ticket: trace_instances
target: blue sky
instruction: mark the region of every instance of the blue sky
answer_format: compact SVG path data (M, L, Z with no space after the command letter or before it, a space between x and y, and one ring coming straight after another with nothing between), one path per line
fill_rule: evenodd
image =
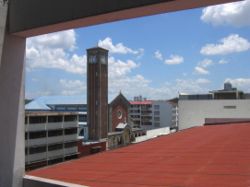
M26 50L26 98L34 98L45 95L86 95L86 49L97 45L109 49L109 100L114 98L120 90L130 99L138 94L151 99L169 99L176 96L180 93L202 93L216 89L221 89L225 81L229 81L236 87L250 93L250 18L250 0L241 2L177 12L121 21L49 34L28 39Z

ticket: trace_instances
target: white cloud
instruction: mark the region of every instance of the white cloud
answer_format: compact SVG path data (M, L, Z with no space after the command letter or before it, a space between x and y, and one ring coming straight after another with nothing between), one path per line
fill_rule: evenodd
M229 62L223 59L221 59L221 61L220 59L218 63L221 64L227 64Z
M141 56L144 51L145 50L141 48L137 50L134 50L130 48L123 45L123 43L113 44L112 39L109 37L107 37L103 40L99 40L98 45L98 46L106 49L109 50L110 53L127 54L132 54Z
M202 67L196 66L195 68L195 72L199 74L205 75L209 74L209 71Z
M200 53L204 55L225 55L227 54L241 52L246 51L250 49L250 42L246 39L242 37L241 37L237 34L232 34L227 37L220 40L219 44L207 44L203 47L201 48Z
M76 38L74 30L69 30L67 31L59 32L40 36L31 38L30 37L27 41L26 53L27 69L30 70L37 68L50 68L59 69L68 72L76 74L84 74L86 71L86 55L80 56L76 54L71 54L72 50L76 49Z
M243 1L232 3L225 4L213 6L209 6L209 7L203 9L202 13L201 20L207 23L211 23L213 25L230 25L238 27L243 26L250 26L250 19L248 19L250 16L250 0L246 0L244 1Z
M61 87L61 93L59 94L66 95L76 95L85 94L86 92L86 86L85 82L78 80L73 80L61 79L60 78L59 83Z
M196 80L196 83L201 84L206 84L210 83L210 80L202 78L200 78Z
M27 40L27 44L28 48L35 46L40 49L49 48L53 49L55 48L59 48L68 49L72 50L76 48L76 35L74 30L67 30L65 31L52 33L39 36L35 37L32 37Z
M184 59L182 56L176 55L171 55L170 58L165 60L165 64L171 65L175 65L183 63Z
M209 66L213 65L213 61L209 59L205 59L197 64L199 65L199 66L204 68L208 68Z
M188 94L197 93L203 93L208 91L207 83L208 84L211 82L207 79L199 79L195 80L191 79L177 79L176 82L176 86L175 86L178 91L178 92L183 93L190 93ZM203 85L206 84L206 86Z
M109 67L108 69L109 73L109 77L111 78L115 78L127 75L129 73L134 69L138 67L139 67L139 65L135 63L135 62L131 60L127 60L126 62L119 60L117 60L113 57L109 57Z
M159 87L155 87L151 86L151 81L140 75L130 77L128 76L118 80L109 82L109 93L111 101L119 92L121 90L124 95L128 98L132 98L137 95L141 95L148 98L153 99L169 99L178 96L178 93L203 93L208 91L208 85L210 81L206 79L201 79L201 78L196 80L188 79L177 79L172 82L167 82Z
M230 82L233 86L234 87L235 87L240 90L247 91L245 92L250 92L250 78L238 78L234 79L230 78L226 78L224 82Z
M212 60L208 59L204 59L203 61L199 62L197 66L195 68L195 72L198 74L205 75L209 74L209 71L207 69L208 67L214 64Z
M155 50L154 56L155 58L161 61L163 61L163 57L162 53L158 50L156 52Z

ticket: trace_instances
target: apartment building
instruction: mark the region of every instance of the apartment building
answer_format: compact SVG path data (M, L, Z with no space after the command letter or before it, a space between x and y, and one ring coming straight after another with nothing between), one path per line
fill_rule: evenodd
M78 135L78 121L79 115L76 115L76 113L66 112L53 112L26 112L25 121L25 156L26 169L31 169L60 162L74 158L76 158L78 153L77 145Z
M147 129L151 129L165 127L170 127L172 123L172 110L173 106L171 102L169 102L166 100L148 100L145 98L143 98L140 96L136 97L134 97L134 100L130 102L129 116L133 122L137 127L141 127Z
M72 96L45 96L36 99L25 105L25 156L26 169L31 169L60 162L74 158L76 158L78 154L77 141L88 138L87 118L86 105L82 102L83 98L80 96L70 97Z

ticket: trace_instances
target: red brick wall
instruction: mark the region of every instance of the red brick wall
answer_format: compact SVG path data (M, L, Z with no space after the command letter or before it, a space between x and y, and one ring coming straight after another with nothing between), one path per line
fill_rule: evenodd
M116 126L120 123L124 122L126 118L126 121L128 121L128 108L124 105L121 103L117 105L115 105L112 109L112 131L115 131ZM119 110L122 112L122 117L120 120L117 116L117 114Z
M105 151L106 149L106 142L100 142L92 144L89 144L83 145L81 140L77 142L78 146L79 157L85 156L93 154L93 150L92 148L100 147L100 152Z

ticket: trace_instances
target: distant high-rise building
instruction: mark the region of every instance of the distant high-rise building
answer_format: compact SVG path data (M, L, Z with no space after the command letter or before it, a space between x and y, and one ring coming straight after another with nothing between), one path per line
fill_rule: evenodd
M87 49L87 104L88 118L89 140L99 140L107 138L108 126L108 50L98 47Z

